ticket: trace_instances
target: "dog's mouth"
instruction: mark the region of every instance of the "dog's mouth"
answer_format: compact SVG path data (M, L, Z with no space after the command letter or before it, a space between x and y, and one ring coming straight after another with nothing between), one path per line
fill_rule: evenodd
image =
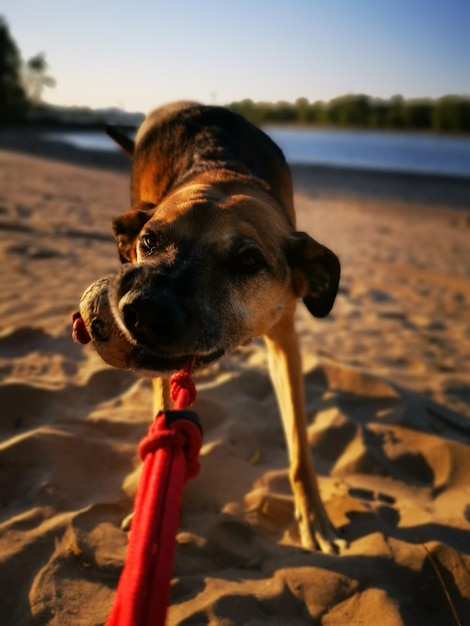
M133 351L132 358L132 369L143 370L149 372L155 372L155 374L163 373L168 374L178 371L189 361L194 360L194 369L198 369L206 366L222 357L226 352L222 348L207 354L198 355L164 356L155 353L143 346L136 346Z

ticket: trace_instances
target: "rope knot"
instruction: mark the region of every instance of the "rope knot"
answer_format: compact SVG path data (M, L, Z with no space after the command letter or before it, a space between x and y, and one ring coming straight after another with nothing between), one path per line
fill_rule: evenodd
M200 470L200 466L198 460L199 453L202 443L202 434L196 414L189 411L174 411L160 412L154 422L150 427L148 433L142 440L139 445L139 454L143 462L148 454L154 453L160 448L166 447L171 448L182 448L186 458L185 481L197 476Z
M170 382L170 396L173 402L181 405L177 408L183 408L192 405L196 398L197 392L190 373L183 369L171 375Z

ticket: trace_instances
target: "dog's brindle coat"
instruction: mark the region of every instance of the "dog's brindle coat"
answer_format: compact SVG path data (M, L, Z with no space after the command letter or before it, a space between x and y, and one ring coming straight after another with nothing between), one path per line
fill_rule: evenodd
M269 352L270 370L282 417L290 461L290 474L302 546L334 552L336 535L322 504L307 438L302 370L293 316L298 298L302 298L309 311L318 318L329 314L338 288L340 265L336 256L305 233L296 232L291 177L282 152L263 132L239 116L223 108L179 102L156 110L146 118L133 143L111 127L109 134L133 157L132 178L132 209L112 222L123 267L109 290L114 313L130 341L137 347L134 367L155 371L155 409L168 408L167 376L195 356L197 365L204 365L258 336L264 335Z

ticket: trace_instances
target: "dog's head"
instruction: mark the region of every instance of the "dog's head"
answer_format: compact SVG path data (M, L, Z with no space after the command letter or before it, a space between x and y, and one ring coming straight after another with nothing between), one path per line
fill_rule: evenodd
M285 215L268 194L238 187L198 183L182 187L174 192L157 206L141 202L129 212L116 218L113 227L123 266L111 287L110 294L114 314L130 340L139 347L136 367L163 373L177 370L190 356L196 356L199 364L206 363L266 332L289 310L293 310L298 299L302 297L311 314L320 317L327 315L333 305L339 282L340 266L337 256L304 233L294 232L289 228Z

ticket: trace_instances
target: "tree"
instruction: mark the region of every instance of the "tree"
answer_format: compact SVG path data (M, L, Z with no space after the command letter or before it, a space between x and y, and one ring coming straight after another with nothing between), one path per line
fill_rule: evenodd
M403 129L432 130L450 132L470 132L470 96L449 95L436 100L426 98L406 99L398 94L386 100L361 94L355 95L351 94L335 98L327 102L318 101L311 103L305 98L299 98L293 103L282 101L275 103L246 100L232 103L229 108L243 115L255 124L284 123L296 123L346 127L386 129Z
M19 119L24 115L27 108L27 98L21 82L21 58L17 47L13 39L11 38L8 26L4 18L0 15L0 121L5 121Z
M470 131L470 99L451 95L447 95L437 100L433 108L432 115L432 121L433 129L439 131Z
M392 128L400 128L404 127L405 123L404 114L404 99L402 95L394 95L389 101L388 105L388 109L386 117L386 121L387 127Z
M421 98L422 99L411 99L406 101L404 109L404 115L406 126L407 128L420 129L427 129L431 127L432 109L432 104L430 100Z
M304 97L301 97L296 100L295 104L297 121L304 123L310 120L310 107L308 99Z
M56 83L54 79L47 74L48 66L44 53L41 52L28 60L25 66L23 74L23 78L28 98L31 103L36 105L41 102L44 88L49 87L54 87Z
M233 102L227 107L234 112L239 114L243 116L247 119L254 124L258 125L263 122L263 114L259 106L258 106L250 99L245 99L239 102Z

